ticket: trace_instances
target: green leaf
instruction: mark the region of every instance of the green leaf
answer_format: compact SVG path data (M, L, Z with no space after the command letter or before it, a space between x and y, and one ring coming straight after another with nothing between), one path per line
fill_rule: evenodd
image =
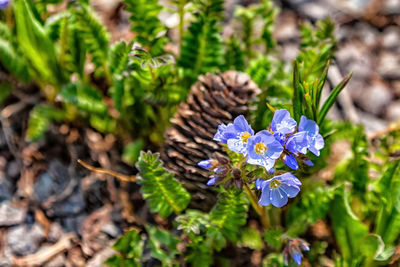
M139 160L136 165L139 170L139 176L141 179L137 181L142 184L142 188L141 188L144 198L149 201L150 208L152 212L158 212L163 217L167 217L173 212L179 214L188 206L190 199L190 195L179 182L174 179L172 174L170 173L162 167L162 163L157 152L155 155L150 152L146 153L142 151L140 154Z
M122 112L123 100L125 88L125 80L123 76L119 75L114 75L113 78L114 82L113 87L110 87L111 95L114 101L114 106L117 111L121 113Z
M119 238L113 246L113 249L119 253L111 257L105 262L106 265L116 267L123 266L127 266L137 267L141 266L139 261L142 259L143 247L143 241L139 234L136 230L130 230L125 233L121 238Z
M361 241L359 248L360 253L365 257L367 262L371 262L372 261L379 255L384 251L385 245L382 239L379 235L371 234L367 234Z
M263 246L263 242L260 235L259 231L251 227L245 227L241 232L240 241L239 239L238 245L241 246L247 247L256 250L261 250Z
M197 13L194 14L194 20L189 27L186 35L185 36L180 57L178 61L178 65L184 68L189 81L194 81L199 74L218 70L223 61L223 57L222 40L218 23L222 18L223 4L223 0L202 0L200 3L200 8Z
M110 37L106 29L97 17L97 16L91 8L90 6L83 4L72 10L72 12L75 16L76 20L76 26L81 36L80 40L84 42L86 46L87 51L91 54L93 62L97 68L103 67L106 72L107 70L107 63L109 51L109 41Z
M12 90L12 86L11 83L7 82L1 82L0 80L0 104L2 104L4 100L8 99L7 98L10 94Z
M212 210L210 214L210 221L212 225L219 228L225 237L232 241L237 240L240 229L246 222L248 203L244 193L234 188L227 190L220 188L220 192L217 204Z
M126 10L130 12L131 30L136 34L135 39L138 43L147 48L152 56L160 56L163 52L163 47L168 40L165 36L167 28L159 19L159 15L163 8L159 3L158 0L125 0L123 1L126 6Z
M97 130L104 133L111 133L115 132L117 127L117 123L115 119L106 114L100 115L102 114L96 115L98 114L91 114L89 118L90 125Z
M379 192L383 194L382 197L386 199L388 199L388 195L384 192L388 192L392 186L392 184L397 173L398 173L400 164L400 160L396 160L392 162L391 162L379 180L378 185Z
M64 87L58 96L63 100L74 105L82 111L85 111L91 113L103 114L107 112L107 107L103 101L100 91L94 88L89 85L78 82L74 83L71 83Z
M27 0L15 0L13 5L14 9L18 44L21 49L41 78L44 82L48 82L55 86L61 86L66 80L61 70L61 68L57 60L57 56L55 46L51 39L46 34L46 32L40 22L36 20L28 3Z
M140 155L140 151L143 149L144 143L142 139L139 139L127 145L124 149L122 157L123 157L124 161L129 162L127 163L133 164L137 161Z
M30 113L30 117L28 122L27 137L28 141L36 141L42 138L47 130L52 121L59 121L63 120L65 116L64 112L55 108L45 105L36 105Z
M171 266L172 261L173 261L175 256L178 252L177 247L178 242L179 244L179 239L167 231L159 229L153 226L148 226L150 227L146 227L149 237L148 242L146 247L151 249L151 256L161 261L163 266Z
M383 250L380 254L375 257L375 260L380 261L386 261L390 259L393 255L395 252L395 248L393 247L387 247L387 248Z
M351 73L343 79L332 91L327 100L326 100L318 114L318 123L320 126L323 122L328 112L336 100L336 99L341 91L342 91L349 81L352 75L352 73Z
M343 256L347 261L350 261L358 256L359 247L361 243L361 240L365 237L368 232L367 226L362 223L354 214L351 209L348 201L347 190L345 190L345 185L342 185L336 189L336 193L334 198L331 204L331 209L330 216L335 237L340 249Z
M175 219L178 223L178 227L177 228L178 230L182 230L186 233L188 234L193 233L197 235L199 235L202 230L209 224L209 218L208 214L202 212L197 210L187 210L185 214L179 216Z
M280 250L282 246L282 238L281 238L283 233L282 229L278 228L274 228L276 229L269 229L265 230L264 235L264 239L270 247Z
M302 114L302 101L303 97L300 90L300 83L301 83L300 79L299 68L299 64L296 59L294 62L293 69L293 87L294 91L293 96L293 109L294 119L299 122Z
M113 74L121 75L121 72L125 70L126 69L129 62L129 55L131 51L132 43L131 43L127 45L124 41L122 41L115 43L111 48L109 58L109 64L110 72Z
M27 82L31 79L31 75L28 69L28 64L26 59L24 55L13 47L10 41L0 38L0 61L2 65L6 69L13 75L23 82Z

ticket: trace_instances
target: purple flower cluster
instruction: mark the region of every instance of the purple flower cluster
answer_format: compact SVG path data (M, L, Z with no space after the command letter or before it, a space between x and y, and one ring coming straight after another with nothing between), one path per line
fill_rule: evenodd
M284 109L275 111L271 125L268 129L255 133L242 114L234 119L233 123L219 125L217 132L214 137L214 140L227 145L230 150L245 155L247 163L264 167L268 173L273 174L276 160L281 159L290 169L297 170L299 167L298 158L306 165L313 166L312 162L304 156L309 150L318 157L324 145L323 137L319 133L319 127L313 120L309 120L303 115L298 126L296 121L290 117L290 113ZM257 179L256 186L262 193L259 204L265 206L271 204L277 207L282 207L288 202L288 198L292 198L296 196L300 190L301 183L292 173L286 173L274 177L268 180ZM212 159L198 163L200 166L208 170L216 170ZM211 176L208 185L213 185L217 180L217 176Z

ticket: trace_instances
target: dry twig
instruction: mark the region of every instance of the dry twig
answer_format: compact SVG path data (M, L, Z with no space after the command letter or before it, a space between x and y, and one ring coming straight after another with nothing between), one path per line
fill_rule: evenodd
M121 181L126 182L136 182L136 180L137 180L135 175L131 175L131 176L121 174L113 171L100 168L97 168L86 163L79 159L78 158L77 162L87 169L93 172L104 174L107 174L115 177Z

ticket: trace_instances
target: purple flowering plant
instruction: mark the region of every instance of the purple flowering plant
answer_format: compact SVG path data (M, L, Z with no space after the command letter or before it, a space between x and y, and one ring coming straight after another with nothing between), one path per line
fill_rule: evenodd
M256 132L252 128L243 115L238 116L231 123L219 125L213 139L223 145L227 153L228 157L218 155L212 158L200 161L197 165L211 173L206 185L211 186L223 185L225 187L234 186L245 191L253 207L258 214L265 229L269 227L271 218L267 216L266 208L272 211L270 207L281 208L288 204L289 200L299 195L302 184L298 176L300 170L314 165L308 155L315 157L320 155L320 151L325 147L324 139L319 132L319 126L315 121L304 116L297 122L286 109L275 110L271 123L266 129ZM300 266L302 256L301 251L308 251L305 240L302 244L298 239L290 239L284 236L281 241L288 240L284 252L286 264L288 255Z
M225 145L230 154L234 153L233 160L235 167L240 169L243 174L238 177L229 173L232 168L229 160L221 158L217 159L209 159L199 162L198 166L210 171L210 177L207 185L223 184L227 185L236 184L234 180L244 180L239 185L248 185L256 178L256 188L262 192L258 200L258 204L262 206L267 206L271 205L280 208L284 206L288 203L288 199L296 197L300 190L301 182L295 175L290 172L285 172L281 170L275 172L275 167L278 161L282 161L290 170L298 170L300 165L307 166L314 165L306 155L309 150L315 155L319 156L321 150L324 146L324 141L322 136L319 132L319 128L316 122L307 118L302 116L299 124L291 117L289 112L285 109L280 109L275 111L270 127L267 129L255 133L242 114L231 123L219 125L214 140ZM261 173L260 177L251 177L255 173ZM251 170L247 178L245 174L246 170Z

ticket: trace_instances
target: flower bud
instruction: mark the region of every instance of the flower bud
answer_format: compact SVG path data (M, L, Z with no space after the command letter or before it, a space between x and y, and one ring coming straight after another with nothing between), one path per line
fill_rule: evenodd
M216 158L220 165L225 165L229 164L229 159L225 157L218 155L217 154Z
M283 251L284 262L287 266L289 262L289 256L294 260L296 264L300 266L301 265L302 257L302 250L305 251L309 251L309 244L305 241L301 239L297 238L293 239L289 239Z
M241 173L242 173L240 169L236 168L235 167L232 171L232 174L233 178L238 179L242 178L241 177Z
M242 179L240 178L238 179L234 179L234 185L240 190L242 189L243 185Z

